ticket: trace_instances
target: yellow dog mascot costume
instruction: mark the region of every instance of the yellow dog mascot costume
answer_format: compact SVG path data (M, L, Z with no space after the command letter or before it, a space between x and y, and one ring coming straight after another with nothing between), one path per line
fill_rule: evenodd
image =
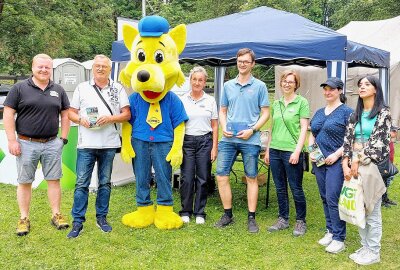
M185 123L188 119L182 103L176 94L169 91L175 84L182 85L185 79L180 67L178 55L184 50L186 42L186 25L179 25L171 30L167 20L159 16L149 16L143 18L139 21L138 30L128 25L124 25L123 30L124 43L131 53L131 60L125 69L121 71L120 80L125 86L130 87L135 91L129 98L132 117L129 124L123 124L122 135L122 149L121 153L123 160L128 162L132 161L136 180L136 192L137 210L122 217L122 224L136 228L144 228L154 223L158 229L173 229L182 227L183 223L179 215L173 212L173 201L171 181L172 167L177 168L182 162L182 148L185 129ZM156 211L150 198L151 165L154 169L157 186L157 204Z

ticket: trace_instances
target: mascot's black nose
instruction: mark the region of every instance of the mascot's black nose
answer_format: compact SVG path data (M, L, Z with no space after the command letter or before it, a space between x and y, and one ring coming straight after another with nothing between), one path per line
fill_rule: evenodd
M145 70L140 70L142 71L139 71L137 75L137 79L141 82L145 82L149 80L150 76L150 73L149 72Z

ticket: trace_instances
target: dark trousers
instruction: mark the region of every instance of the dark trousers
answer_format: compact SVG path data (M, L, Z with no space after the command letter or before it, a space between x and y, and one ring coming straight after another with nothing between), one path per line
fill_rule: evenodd
M389 177L385 178L383 178L383 181L385 185L386 189L385 193L382 196L382 203L386 202L388 199L388 194L387 190L388 192L389 182Z
M279 216L287 220L289 219L289 207L288 186L288 182L292 193L296 211L296 220L301 220L306 221L306 200L302 185L303 177L303 154L300 154L299 161L297 164L290 164L289 159L292 152L271 149L269 150L270 160L270 166L276 189L279 208Z
M210 133L204 135L198 136L185 135L183 146L183 162L181 166L181 184L180 189L182 210L180 212L180 216L190 216L193 214L196 216L206 217L205 208L207 200L207 183L211 178L211 161L212 139L212 134Z

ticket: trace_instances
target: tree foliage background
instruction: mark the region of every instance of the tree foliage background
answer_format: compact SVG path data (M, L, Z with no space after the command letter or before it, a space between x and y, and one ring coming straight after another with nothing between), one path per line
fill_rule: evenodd
M100 53L110 55L112 42L116 39L116 17L124 17L134 19L141 19L142 8L140 0L0 0L0 73L22 75L30 72L31 59L34 55L44 52L55 58L69 57L81 61L85 61ZM391 18L400 15L400 6L397 0L248 0L147 0L146 15L158 14L167 18L172 26L182 23L191 23L250 9L261 6L266 6L298 14L318 23L326 25L334 29L338 29L353 20L374 20Z

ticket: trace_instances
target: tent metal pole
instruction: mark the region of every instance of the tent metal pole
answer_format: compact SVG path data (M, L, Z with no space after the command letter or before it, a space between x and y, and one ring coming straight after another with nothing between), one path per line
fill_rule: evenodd
M214 72L214 97L216 101L218 110L219 110L220 104L220 99L221 93L223 89L226 67L222 66L216 66Z
M327 61L327 77L329 78L333 77L337 77L341 79L344 83L343 90L343 94L346 94L346 88L347 70L348 66L346 61Z
M390 97L389 78L390 74L388 70L388 68L379 68L379 79L381 83L384 99L385 102L388 106L390 103Z
M142 18L146 16L146 0L142 0Z

